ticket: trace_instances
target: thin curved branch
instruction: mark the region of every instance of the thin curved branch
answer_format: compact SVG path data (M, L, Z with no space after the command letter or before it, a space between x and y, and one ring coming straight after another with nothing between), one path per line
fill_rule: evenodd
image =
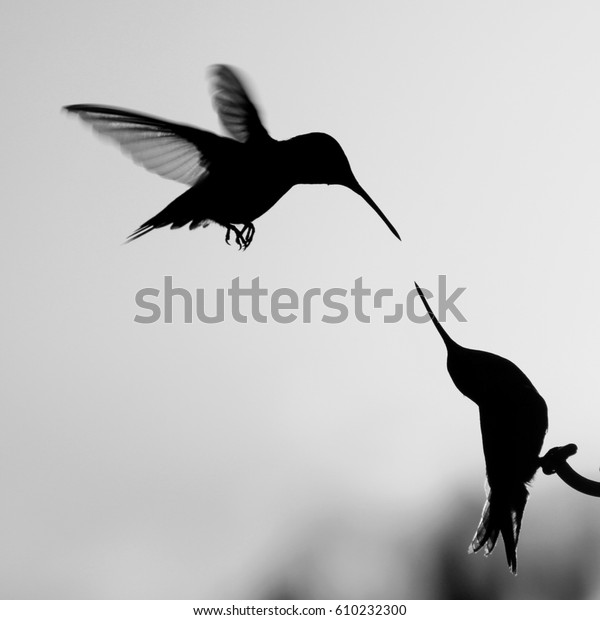
M575 444L566 444L568 445L552 448L540 460L540 464L544 473L548 475L555 473L569 486L579 492L588 495L596 497L600 497L600 483L584 477L577 473L565 460L574 455L578 449Z

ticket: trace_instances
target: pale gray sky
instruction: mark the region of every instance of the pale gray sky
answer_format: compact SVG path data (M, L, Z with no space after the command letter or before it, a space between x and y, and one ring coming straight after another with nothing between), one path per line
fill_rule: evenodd
M594 2L267 2L171 1L88 2L82 1L6 3L0 28L3 126L0 198L4 207L0 263L3 267L1 485L5 506L0 538L0 595L5 598L182 598L259 597L269 590L269 573L293 560L294 550L322 519L359 519L368 550L378 518L402 540L425 546L424 521L432 528L470 492L477 500L458 550L464 554L482 507L484 469L477 408L457 392L446 373L444 346L431 325L371 323L315 324L135 324L135 292L142 287L160 287L166 274L188 289L227 287L236 276L247 286L256 275L267 288L351 287L358 276L371 288L393 288L402 300L415 280L433 290L439 274L447 274L449 287L467 287L459 305L468 323L447 322L448 331L462 344L507 356L525 371L549 404L550 428L544 448L575 441L581 450L571 463L583 473L598 478L600 439L596 309L600 300L597 283L600 186L600 6ZM185 189L146 172L59 110L65 104L92 102L127 107L221 132L209 98L206 70L213 63L229 63L243 70L269 132L277 139L311 131L328 131L343 145L358 179L403 235L400 244L360 198L341 187L296 187L259 221L252 247L245 254L223 244L224 229L155 232L132 244L120 245L127 235ZM540 473L534 483L519 550L520 573L560 543L561 531L543 534L549 505L569 515L599 507ZM361 579L324 587L337 565L365 566L361 552L342 563L334 551L322 594L361 598L371 592ZM474 571L502 569L502 579L510 580L501 548L489 559L467 557ZM372 561L389 580L393 572ZM589 541L598 549L598 528ZM397 584L411 583L399 571Z

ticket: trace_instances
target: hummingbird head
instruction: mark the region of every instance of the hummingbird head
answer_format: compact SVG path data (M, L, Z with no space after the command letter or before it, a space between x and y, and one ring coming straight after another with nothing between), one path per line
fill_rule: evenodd
M314 184L333 184L342 185L352 190L364 199L377 213L396 237L400 239L399 234L380 209L358 182L351 169L349 161L340 144L330 135L323 133L311 133L298 136L288 142L294 146L295 154L299 161L298 166L299 183Z
M336 184L348 186L356 182L348 160L340 144L330 135L323 133L310 133L293 138L290 142L294 142L294 147L301 161L299 168L302 172L302 183L315 184Z

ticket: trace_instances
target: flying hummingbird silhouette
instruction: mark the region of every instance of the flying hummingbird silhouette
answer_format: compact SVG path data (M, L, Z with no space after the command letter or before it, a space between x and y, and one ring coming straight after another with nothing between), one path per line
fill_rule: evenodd
M453 382L460 392L478 405L486 469L488 492L481 519L469 549L471 553L484 548L485 555L489 555L495 547L499 534L502 535L509 567L515 575L517 570L517 548L523 515L528 495L527 488L540 464L540 453L548 426L547 405L526 375L512 362L493 353L465 348L450 338L433 313L422 290L415 281L416 288L434 325L442 338L447 350L447 368Z
M180 228L189 224L190 229L216 222L227 229L225 241L229 244L232 231L240 249L246 249L252 241L255 231L254 221L266 212L295 184L334 184L346 186L364 199L383 220L395 236L400 239L398 232L356 179L344 151L334 138L324 133L311 133L280 141L271 138L262 123L258 112L233 68L218 64L210 69L214 106L222 124L232 138L222 137L208 131L127 110L100 105L81 104L66 106L65 110L78 116L100 134L114 141L138 164L159 175L192 186L159 213L145 222L127 238L130 242L155 229L165 227Z

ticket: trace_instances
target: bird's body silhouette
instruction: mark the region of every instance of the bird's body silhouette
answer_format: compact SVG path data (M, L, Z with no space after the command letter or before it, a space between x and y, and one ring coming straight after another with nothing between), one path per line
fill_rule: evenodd
M295 184L337 184L346 186L361 196L378 214L399 240L399 234L387 218L356 180L344 151L335 139L325 133L309 133L281 141L271 138L262 123L257 110L235 72L228 66L218 65L212 68L213 102L222 124L232 137L222 137L211 132L127 110L100 105L82 104L66 106L66 111L77 115L99 133L118 143L123 151L148 170L164 177L192 186L128 237L129 242L155 229L164 227L179 228L189 225L190 229L216 222L227 229L226 242L233 231L238 247L245 249L252 241L255 229L253 222L272 207Z
M421 289L415 284L418 292L434 325L444 341L447 351L447 368L453 382L460 392L479 406L481 429L488 487L488 492L481 519L470 547L469 552L477 552L484 547L486 556L493 551L499 534L503 537L509 567L516 575L517 563L517 547L523 514L528 495L527 485L532 479L540 464L540 453L548 425L547 407L545 401L525 374L511 361L492 353L462 347L449 337L433 313Z

